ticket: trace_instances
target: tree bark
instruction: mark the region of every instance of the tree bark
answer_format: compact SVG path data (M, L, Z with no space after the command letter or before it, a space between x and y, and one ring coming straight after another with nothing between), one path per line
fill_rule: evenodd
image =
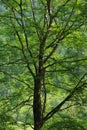
M36 76L34 83L34 93L33 106L34 122L34 130L40 130L43 124L43 119L42 110L41 99L41 95L40 97L41 93L41 80L39 76Z

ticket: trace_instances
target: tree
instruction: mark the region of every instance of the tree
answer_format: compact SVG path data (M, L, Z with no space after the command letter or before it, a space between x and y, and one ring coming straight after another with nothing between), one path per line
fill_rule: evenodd
M1 58L0 68L1 82L5 92L2 97L2 103L1 101L2 107L5 101L4 110L8 113L14 111L17 113L16 118L18 124L18 118L17 118L21 111L21 107L25 107L24 110L26 109L26 113L23 121L21 122L24 127L28 125L32 124L32 122L29 123L28 117L31 116L28 111L33 112L33 116L34 124L30 127L34 126L34 130L41 130L46 121L62 110L73 106L74 105L80 105L82 100L82 94L84 95L87 84L87 80L86 65L87 60L86 49L86 40L85 31L83 31L86 27L87 19L86 21L86 16L84 12L83 7L87 5L85 0L83 6L80 1L74 0L73 2L69 0L58 1L44 0L32 0L28 1L28 0L24 1L20 0L16 1L16 0L9 1L2 0L1 3L3 9L1 8L2 12L0 16L1 18L1 26L0 28L2 32L1 37L1 48L0 52ZM53 99L51 99L52 104L54 103L53 107L48 106L48 99L52 90L53 94ZM56 95L56 103L52 101L55 99L55 93ZM81 95L81 99L79 99L79 95ZM14 121L9 123L16 123Z

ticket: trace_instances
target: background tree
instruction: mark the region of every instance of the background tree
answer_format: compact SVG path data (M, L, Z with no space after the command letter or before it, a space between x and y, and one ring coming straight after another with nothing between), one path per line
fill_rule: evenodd
M20 0L18 1L14 0L10 1L1 0L0 3L1 4L0 9L0 18L1 16L0 27L1 31L0 37L1 41L0 46L0 70L1 94L0 96L1 114L6 113L5 118L3 121L3 129L11 128L13 124L15 129L17 129L17 125L22 127L22 129L26 130L28 126L35 130L46 129L50 126L45 126L45 122L54 118L60 119L57 124L61 127L55 127L55 119L54 120L54 127L57 129L68 129L70 126L60 126L61 122L67 122L68 117L64 118L65 112L69 109L71 111L67 113L71 119L70 122L75 123L73 114L77 117L80 110L82 103L85 113L87 108L85 107L87 98L86 94L87 76L86 68L87 60L87 56L86 49L87 51L86 25L87 21L86 17L86 10L84 9L87 5L87 2L84 0L83 2L75 0L74 1L66 0L61 1L61 0L54 1L48 0L29 0L24 1ZM76 128L72 125L75 129L86 128L77 124ZM48 123L52 128L52 124L48 122ZM84 115L82 113L81 117ZM9 115L9 120L7 119ZM62 114L62 118L60 118ZM63 121L61 119L65 120Z

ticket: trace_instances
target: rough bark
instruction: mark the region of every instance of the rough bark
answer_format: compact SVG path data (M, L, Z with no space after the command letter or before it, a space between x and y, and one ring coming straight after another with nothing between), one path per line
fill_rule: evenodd
M42 110L41 101L41 95L40 97L41 93L40 95L41 91L41 81L39 76L38 75L35 79L34 90L34 94L33 107L34 121L34 130L40 130L42 126L43 122Z

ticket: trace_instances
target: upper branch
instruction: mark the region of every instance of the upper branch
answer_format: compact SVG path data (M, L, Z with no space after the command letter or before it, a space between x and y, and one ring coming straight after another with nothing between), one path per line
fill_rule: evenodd
M20 6L21 16L21 20L22 26L20 27L22 27L25 39L27 49L33 61L33 63L36 70L36 64L34 60L33 59L33 55L30 49L30 47L27 33L25 28L23 16L23 12L22 5L23 7L22 2L22 0L20 0Z

